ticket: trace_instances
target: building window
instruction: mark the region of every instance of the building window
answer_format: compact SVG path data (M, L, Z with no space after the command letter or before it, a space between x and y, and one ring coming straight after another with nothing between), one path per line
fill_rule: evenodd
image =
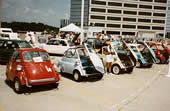
M154 26L151 28L154 30L164 30L164 27Z
M151 16L153 14L150 12L139 12L139 15Z
M155 2L162 3L167 3L167 0L155 0Z
M91 15L91 19L96 19L105 20L105 16L99 16Z
M101 27L105 27L105 24L103 23L95 23L94 26Z
M108 2L108 6L120 6L121 8L122 4L122 3L110 2Z
M94 12L106 12L106 10L105 9L95 8L91 8L91 11Z
M135 11L124 11L124 14L135 15L138 13Z
M122 35L135 35L135 32L122 32Z
M165 20L153 20L153 23L160 23L164 24L165 22Z
M151 20L149 19L138 19L138 22L144 22L151 23Z
M165 17L167 15L164 13L154 13L153 16Z
M152 9L152 6L150 5L139 5L139 8Z
M107 31L107 35L108 34L120 35L120 32L118 31Z
M108 9L108 13L116 13L121 14L121 10L114 10Z
M106 2L104 1L92 0L91 3L91 4L100 5L106 5Z
M123 22L124 21L136 22L136 18L123 18Z
M138 26L138 29L150 29L150 26Z
M149 2L153 2L153 0L141 0L139 1Z
M108 16L107 19L107 20L120 21L121 21L121 17L112 17Z
M124 6L125 7L137 8L137 4L131 4L125 3Z
M154 6L154 9L161 10L166 10L166 7L160 6Z
M130 28L135 29L137 27L134 25L123 25L123 28Z
M107 27L116 28L120 28L120 24L107 24Z

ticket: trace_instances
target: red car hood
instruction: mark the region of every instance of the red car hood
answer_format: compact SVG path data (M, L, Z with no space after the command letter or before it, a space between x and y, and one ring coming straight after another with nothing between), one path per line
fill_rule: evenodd
M38 63L32 62L28 63L26 63L24 67L25 72L27 77L27 79L32 80L44 79L49 78L54 78L56 77L56 73L54 67L53 69L53 65L49 62L40 62Z

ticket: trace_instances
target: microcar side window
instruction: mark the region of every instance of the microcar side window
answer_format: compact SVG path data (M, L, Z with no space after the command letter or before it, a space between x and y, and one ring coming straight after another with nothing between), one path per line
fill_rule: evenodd
M73 57L76 58L77 56L76 50L74 49L69 49L69 51L68 49L65 55L65 56L71 58L69 57Z

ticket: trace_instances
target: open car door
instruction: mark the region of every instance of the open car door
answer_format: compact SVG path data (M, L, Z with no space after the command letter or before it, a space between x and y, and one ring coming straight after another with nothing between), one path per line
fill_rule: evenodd
M156 61L156 56L154 52L145 42L141 41L137 41L137 43L144 45L149 51L150 56L155 64Z
M137 60L136 62L137 58L137 57L135 53L133 53L135 52L131 50L133 49L129 48L129 46L124 42L126 41L121 41L123 46L128 52L127 52L129 57L130 57L134 64L135 67L136 65Z
M104 72L104 66L102 60L100 58L93 49L93 48L88 45L89 44L84 43L84 46L88 53L91 61L92 61L93 65L94 65L95 69L103 74L104 74L105 70Z

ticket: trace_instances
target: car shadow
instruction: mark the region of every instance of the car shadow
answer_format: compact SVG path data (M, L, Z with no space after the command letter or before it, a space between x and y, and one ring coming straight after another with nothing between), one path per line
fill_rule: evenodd
M29 88L25 86L23 86L23 94L26 95L30 95L31 93L35 93L47 91L55 89L58 90L58 86L55 85L57 84L46 84L48 85L44 85L34 86L30 88ZM5 80L6 85L7 85L12 89L14 90L14 83L11 81L9 81Z
M102 79L102 78L97 77L99 76L91 76L89 77L82 77L81 81L79 82L96 82ZM73 75L65 73L62 73L61 76L65 78L69 79L75 82L76 82L73 77Z

